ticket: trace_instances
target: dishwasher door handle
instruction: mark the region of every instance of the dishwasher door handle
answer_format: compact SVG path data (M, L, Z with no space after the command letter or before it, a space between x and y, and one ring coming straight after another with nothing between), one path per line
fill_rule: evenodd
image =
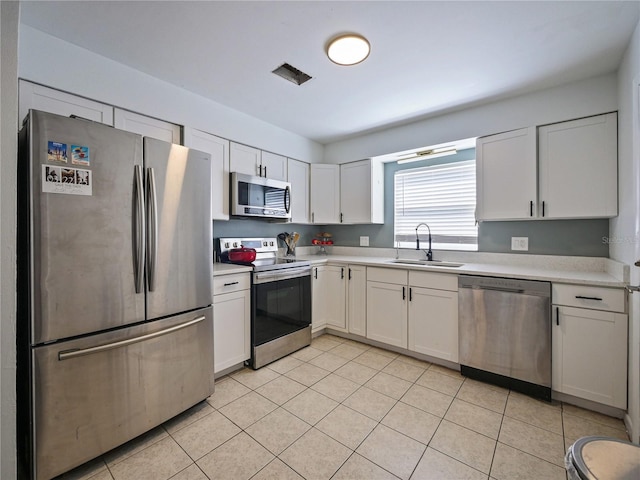
M479 286L473 286L470 288L478 290L487 290L503 292L512 293L522 294L525 293L525 289L519 289L504 287Z

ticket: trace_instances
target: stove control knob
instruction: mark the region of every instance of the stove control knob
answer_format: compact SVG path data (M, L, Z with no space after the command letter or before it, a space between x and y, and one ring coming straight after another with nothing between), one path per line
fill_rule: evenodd
M274 246L274 242L272 240L270 243L270 246Z
M238 246L237 242L234 242L233 245L234 248L237 248Z
M267 247L268 246L268 242L266 241L264 241L263 244L264 247Z

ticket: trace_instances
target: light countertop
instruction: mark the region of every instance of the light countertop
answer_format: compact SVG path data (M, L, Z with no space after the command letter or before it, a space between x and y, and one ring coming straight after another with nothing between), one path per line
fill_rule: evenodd
M313 266L328 264L351 264L376 267L423 271L438 273L489 276L546 281L558 283L599 286L603 287L622 288L629 284L629 266L606 258L538 255L523 255L483 253L479 252L438 252L436 256L438 260L462 263L461 267L434 266L410 264L392 263L396 253L396 249L383 249L348 247L333 247L328 255L317 255L314 247L303 247L298 249L297 259L310 261ZM238 273L251 272L252 268L248 266L222 263L214 263L214 276ZM398 257L413 259L418 255L414 250L400 249Z
M213 276L227 275L231 274L251 272L252 268L251 266L231 264L227 263L214 263L213 268Z
M399 269L425 271L436 273L459 274L480 275L546 281L560 283L589 285L620 288L629 284L624 278L624 269L606 268L608 264L604 263L601 269L596 263L593 269L574 269L564 264L560 265L546 264L540 261L541 266L521 264L485 263L467 262L456 260L464 264L460 267L430 266L392 263L393 257L377 257L353 255L315 255L299 255L298 258L302 260L308 260L315 266L328 263L337 264L352 264Z

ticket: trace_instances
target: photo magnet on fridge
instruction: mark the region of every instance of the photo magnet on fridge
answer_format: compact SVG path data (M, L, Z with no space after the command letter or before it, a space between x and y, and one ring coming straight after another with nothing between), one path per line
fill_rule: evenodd
M89 166L90 164L89 152L89 148L85 146L71 145L72 164L77 165Z
M56 162L67 163L67 144L53 141L48 141L47 160L51 162Z

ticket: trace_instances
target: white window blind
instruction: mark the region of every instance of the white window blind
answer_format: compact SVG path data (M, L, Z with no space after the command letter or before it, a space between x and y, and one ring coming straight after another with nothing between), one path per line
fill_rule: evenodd
M475 219L476 197L475 159L458 162L398 171L394 175L395 209L394 226L395 240L400 247L413 248L416 244L416 226L423 222L428 224L432 234L433 248L467 250L477 250L477 227ZM421 248L427 249L428 230L423 227L419 230Z

